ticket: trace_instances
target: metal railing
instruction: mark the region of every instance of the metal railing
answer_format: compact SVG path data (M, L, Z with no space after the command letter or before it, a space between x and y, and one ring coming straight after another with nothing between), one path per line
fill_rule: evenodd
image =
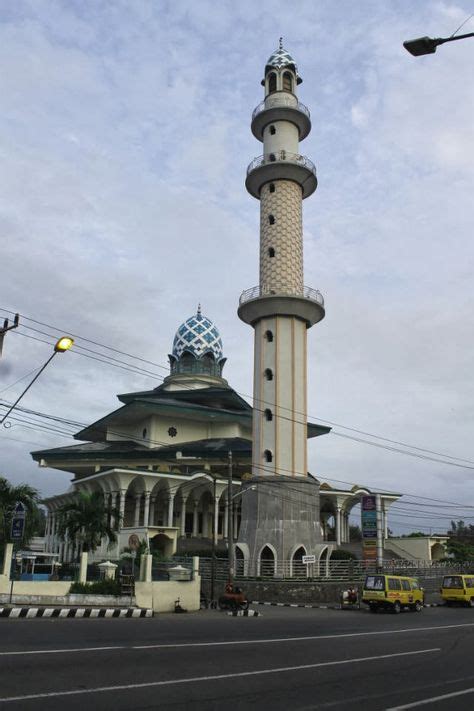
M310 159L303 155L291 153L285 150L281 150L255 157L249 165L247 169L247 176L254 170L268 164L276 162L284 162L294 164L305 168L312 172L316 177L316 169L314 164Z
M188 581L194 579L193 562L192 558L186 557L175 557L170 561L158 561L154 560L152 564L152 581L158 581L177 580ZM178 572L172 570L177 568L179 566L185 570Z
M320 291L304 285L301 289L292 289L279 290L264 286L255 286L242 292L239 299L239 304L242 304L254 299L267 296L293 296L307 299L318 303L322 306L324 306L324 299Z
M273 108L285 107L294 108L305 114L310 119L310 111L304 104L300 102L293 96L288 96L277 96L268 98L260 103L254 110L252 114L252 122L257 115L266 110Z

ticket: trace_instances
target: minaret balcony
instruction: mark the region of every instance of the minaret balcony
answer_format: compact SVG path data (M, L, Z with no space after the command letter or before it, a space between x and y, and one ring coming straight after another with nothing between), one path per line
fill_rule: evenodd
M249 193L256 198L260 200L260 192L263 185L276 180L292 180L301 186L303 199L311 195L317 189L317 179L315 166L310 159L303 155L291 153L285 150L282 150L256 157L247 168L246 187Z
M287 316L300 318L306 322L308 328L322 320L325 315L324 299L320 291L307 286L294 290L279 290L264 286L256 286L242 292L239 301L238 316L246 323L253 325L261 319L277 316Z
M291 94L280 92L280 93L269 96L255 108L252 114L251 130L253 134L258 140L263 141L263 132L266 126L277 121L288 121L297 126L299 133L299 139L300 141L307 137L311 129L310 111L303 103L299 102L295 96Z

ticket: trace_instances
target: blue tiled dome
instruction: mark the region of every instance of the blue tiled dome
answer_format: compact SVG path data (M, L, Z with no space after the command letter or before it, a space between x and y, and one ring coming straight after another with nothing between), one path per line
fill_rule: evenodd
M212 354L218 363L223 357L223 350L222 341L219 332L211 320L202 314L199 306L196 314L187 319L178 329L174 338L172 352L172 354L178 361L185 351L199 358L208 353Z

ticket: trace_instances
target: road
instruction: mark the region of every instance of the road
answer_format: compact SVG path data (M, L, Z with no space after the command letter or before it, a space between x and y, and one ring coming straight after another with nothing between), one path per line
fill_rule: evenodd
M420 708L461 711L474 708L474 610L461 608L428 608L420 613L386 614L371 615L367 612L263 607L261 618L234 618L214 610L184 615L163 615L150 619L40 619L0 620L0 709L89 711L163 709L177 711L245 710L306 711L314 709L371 710Z

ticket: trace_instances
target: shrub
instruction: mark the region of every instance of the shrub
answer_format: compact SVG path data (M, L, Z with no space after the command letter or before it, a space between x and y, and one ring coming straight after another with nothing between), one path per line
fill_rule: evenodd
M119 581L108 579L102 580L90 583L73 582L69 591L70 594L81 594L104 595L108 595L119 596L121 593L121 587Z
M348 551L344 549L336 549L331 555L331 561L338 560L357 560L357 556L355 555L350 551Z

